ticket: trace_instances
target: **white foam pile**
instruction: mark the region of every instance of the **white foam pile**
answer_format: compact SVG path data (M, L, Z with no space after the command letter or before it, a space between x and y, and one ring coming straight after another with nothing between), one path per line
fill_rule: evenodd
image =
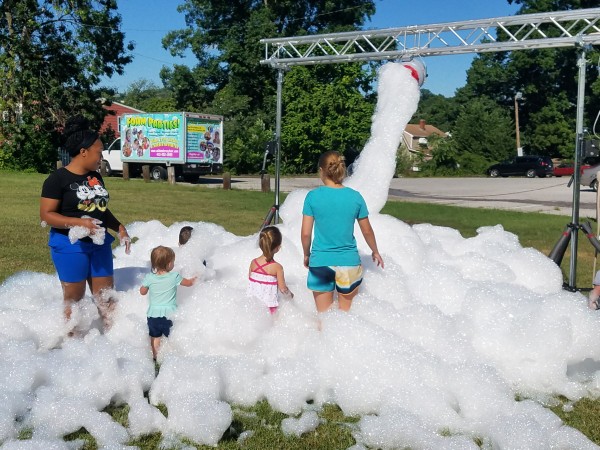
M183 438L214 446L231 424L234 407L252 405L265 398L273 408L290 416L281 424L284 435L298 435L315 430L322 421L316 414L324 403L338 404L346 415L361 417L352 427L356 442L352 450L371 448L454 449L486 448L577 449L598 448L546 408L561 394L572 402L600 391L600 321L580 294L562 291L562 273L549 259L534 249L521 247L517 237L498 226L480 228L476 237L465 239L456 230L424 224L412 226L378 212L386 198L400 134L416 108L419 95L417 84L403 67L387 63L379 80L379 102L371 136L351 184L364 193L371 211L371 219L386 266L384 270L373 266L367 246L356 231L366 278L349 314L333 310L323 315L320 332L311 291L307 291L299 235L301 208L306 191L292 192L281 209L284 244L276 259L283 264L294 299L284 301L274 318L264 306L245 297L249 261L260 254L255 235L240 238L209 222L177 223L167 227L157 221L129 223L130 236L138 238L128 256L120 246L115 252L117 306L112 329L101 334L97 312L89 297L81 301L68 324L64 324L60 286L57 277L38 273L17 273L0 286L0 438L6 448L74 449L82 443L62 441L62 436L85 426L102 448L123 449L130 437L161 431L163 448L184 447ZM148 271L150 250L160 244L176 248L176 268L185 276L200 274L196 286L179 289L179 304L170 338L161 346L159 375L155 377L145 317L147 299L137 292L144 273ZM130 404L127 429L115 422L103 409L110 404ZM177 249L177 235L182 225L195 227L188 245ZM33 429L30 441L16 440L21 429ZM168 408L168 419L155 406L162 403ZM240 446L253 432L242 430ZM74 326L79 337L65 337Z

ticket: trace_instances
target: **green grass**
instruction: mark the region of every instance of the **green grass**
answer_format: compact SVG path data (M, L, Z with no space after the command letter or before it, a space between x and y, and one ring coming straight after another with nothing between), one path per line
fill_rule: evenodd
M563 398L560 406L552 407L552 411L563 420L565 424L578 429L580 431L596 444L600 444L600 427L598 427L598 418L600 414L600 401L589 399L583 399L579 401L571 411L564 411L563 406L567 401Z
M111 195L110 208L122 222L158 220L167 226L180 221L205 221L219 224L229 231L238 235L246 235L256 232L273 201L273 195L239 190L208 189L197 185L170 185L166 183L146 183L142 180L123 181L119 178L106 178L107 187ZM48 229L39 226L39 196L45 175L0 172L0 203L4 212L0 217L0 282L15 273L24 270L53 273L54 269L46 246ZM516 234L523 246L535 248L547 254L558 239L565 225L570 221L569 217L530 213L464 208L420 203L388 202L383 212L397 217L410 224L427 223L455 228L465 237L474 236L478 227L500 224L508 231ZM284 436L280 428L281 422L286 416L271 409L266 401L262 401L250 408L244 408L233 405L234 419L232 426L220 442L218 449L238 449L237 436L243 431L251 430L255 433L244 441L244 449L313 449L330 450L345 449L354 444L351 426L359 419L345 416L336 405L326 405L319 414L324 421L315 431L298 438ZM594 442L600 445L600 431L596 425L600 407L600 401L585 399L576 403L572 411L565 412L559 407L553 409L567 424L580 430ZM577 272L578 287L591 284L594 255L592 247L580 233ZM128 443L146 450L158 448L161 438L158 433L136 439ZM83 429L64 438L86 440L84 450L94 450L98 447L87 431ZM117 422L126 425L128 406L106 408ZM568 250L563 265L563 273L569 274L569 254ZM26 439L31 437L31 430L24 429L19 437ZM198 448L210 448L194 445Z
M111 196L110 209L120 221L126 224L136 221L160 220L166 226L179 221L205 221L219 224L229 231L238 235L247 235L257 231L273 202L273 195L247 191L203 188L197 185L170 185L165 182L146 183L140 179L124 181L120 178L106 178L106 184ZM0 202L4 213L0 215L0 283L15 272L27 270L39 272L55 273L47 246L48 228L40 227L39 210L39 200L42 184L47 175L0 172Z
M281 431L281 422L289 416L273 410L266 401L262 401L250 408L232 406L234 416L231 426L225 433L219 444L218 448L224 450L238 450L242 448L249 450L282 449L289 450L324 449L330 450L339 449L345 449L355 444L352 434L352 426L359 419L346 417L336 405L325 405L319 414L323 423L314 431L306 434L301 437L291 436L285 436ZM159 449L162 437L158 432L150 435L145 435L130 441L126 445L137 446L142 449ZM81 440L85 441L82 450L97 450L97 446L90 434L83 428L64 437L66 441ZM115 421L122 425L127 426L128 405L120 408L109 407L106 411L112 415ZM237 440L241 432L251 431L252 435L246 438L242 447ZM199 445L184 439L185 444L194 446L199 449L212 449L213 447ZM31 430L22 433L21 439L31 439Z

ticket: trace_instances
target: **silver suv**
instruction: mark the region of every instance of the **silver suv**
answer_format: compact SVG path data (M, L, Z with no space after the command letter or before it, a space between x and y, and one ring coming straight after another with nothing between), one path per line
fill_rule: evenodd
M600 171L600 164L598 164L582 170L580 180L580 184L583 186L588 186L597 192L598 188L597 172Z

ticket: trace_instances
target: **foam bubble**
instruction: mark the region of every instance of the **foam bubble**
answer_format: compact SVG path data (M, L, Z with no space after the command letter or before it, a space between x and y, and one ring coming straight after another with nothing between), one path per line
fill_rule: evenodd
M291 435L300 436L317 428L320 423L320 419L315 411L306 411L298 419L291 417L283 420L281 426L282 432L287 436Z

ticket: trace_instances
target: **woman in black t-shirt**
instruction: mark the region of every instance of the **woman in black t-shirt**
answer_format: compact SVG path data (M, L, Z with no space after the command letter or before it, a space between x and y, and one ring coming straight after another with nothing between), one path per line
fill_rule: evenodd
M71 242L68 231L74 227L83 227L92 236L99 237L108 229L114 230L118 235L121 243L126 244L126 252L129 252L130 240L126 229L108 209L109 195L99 171L101 162L103 146L97 133L89 129L89 122L81 116L77 116L67 121L64 132L65 148L71 156L71 161L66 167L58 169L47 178L43 185L40 203L40 217L42 222L51 225L49 242L52 258L62 285L65 305L65 318L70 319L72 304L84 298L87 280L105 327L110 326L109 316L114 304L106 292L113 288L113 260L111 244L115 239L106 232L104 242L100 244L96 243L88 236Z

